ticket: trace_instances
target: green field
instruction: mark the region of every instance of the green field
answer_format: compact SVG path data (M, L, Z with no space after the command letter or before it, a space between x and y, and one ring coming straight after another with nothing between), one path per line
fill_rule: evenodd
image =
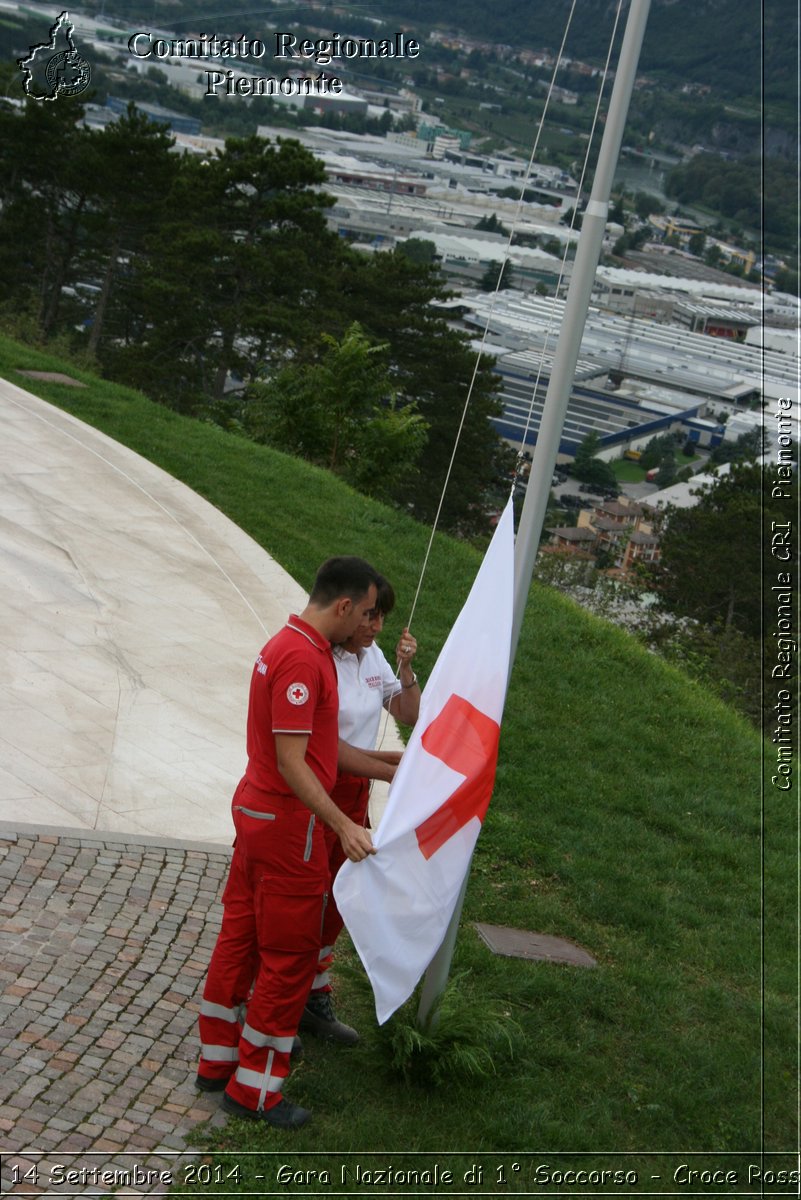
M621 458L610 461L609 464L618 480L622 482L631 482L637 483L645 481L646 471L635 460ZM702 455L685 455L679 451L676 455L676 464L678 471L702 461Z
M390 1069L386 1038L376 1030L369 996L356 967L340 974L337 1007L364 1032L361 1045L346 1051L311 1043L287 1090L291 1099L314 1109L314 1122L297 1134L283 1135L235 1123L198 1132L212 1175L195 1193L312 1194L310 1183L276 1180L279 1163L334 1173L319 1194L387 1192L354 1180L355 1167L452 1164L458 1174L485 1163L487 1174L467 1190L568 1195L548 1190L532 1174L539 1162L626 1166L645 1180L664 1167L656 1152L676 1154L675 1167L702 1150L738 1171L761 1151L791 1151L797 1144L797 806L762 782L761 741L748 725L709 693L643 650L633 639L544 587L533 585L507 704L495 794L476 853L457 952L458 1010L478 1042L500 1023L511 1040L491 1045L495 1073L480 1079L454 1073L446 1085L435 1086L429 1064L407 1081ZM323 557L340 552L364 554L392 579L400 600L384 642L393 646L416 586L429 532L403 515L357 494L326 473L211 426L192 421L37 351L0 338L0 374L97 426L186 482L240 524L305 586ZM437 537L413 626L420 645L419 672L425 678L475 575L480 558L470 546ZM472 928L479 920L573 939L596 957L592 970L493 957ZM66 371L88 382L86 390L36 383L14 374L19 367ZM439 1193L421 1184L412 1194L463 1194L451 1185ZM615 1194L608 1186L592 1184L582 1194ZM237 1166L238 1183L222 1177Z

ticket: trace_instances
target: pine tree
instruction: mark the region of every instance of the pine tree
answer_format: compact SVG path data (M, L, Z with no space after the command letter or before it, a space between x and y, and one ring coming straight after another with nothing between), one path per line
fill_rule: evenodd
M133 274L137 257L143 253L147 238L158 228L166 209L172 185L179 168L179 160L173 152L174 140L165 127L154 123L130 104L126 113L94 137L92 145L96 204L94 216L89 223L90 238L85 257L94 261L100 288L91 326L88 349L97 354L106 335L115 291L121 280ZM116 340L126 334L124 323L120 318L109 335Z
M26 312L45 335L54 332L58 319L64 288L76 281L80 251L85 238L85 220L96 188L89 159L90 133L79 124L84 112L79 104L44 104L29 100L22 112L0 106L0 237L4 249L0 261L0 294L9 298L9 310L15 317Z
M499 437L491 421L503 411L497 396L500 384L487 357L476 367L476 356L467 336L452 328L436 308L436 302L450 296L438 271L411 262L398 253L381 254L368 259L350 252L338 274L336 291L342 311L357 319L371 338L387 344L399 406L414 401L428 428L428 439L422 453L414 489L394 496L426 524L432 522L436 514L460 426L459 442L439 517L443 529L468 534L487 529L487 513L506 484L514 455ZM472 396L462 425L462 416L472 380Z
M230 140L213 160L184 159L167 199L167 214L147 240L145 262L137 274L134 299L135 317L125 343L113 352L114 374L137 383L149 394L186 412L207 412L224 423L241 418L242 397L229 404L225 385L232 374L240 378L243 387L297 357L320 333L321 292L327 290L325 260L339 253L339 240L326 229L324 212L331 200L317 189L324 178L322 165L295 141L270 142L255 137Z
M372 345L355 322L339 341L330 335L323 335L323 352L319 362L290 364L269 383L253 387L246 415L246 429L253 437L328 468L365 493L387 501L408 485L415 475L415 465L426 442L426 427L414 404L397 405L384 346Z

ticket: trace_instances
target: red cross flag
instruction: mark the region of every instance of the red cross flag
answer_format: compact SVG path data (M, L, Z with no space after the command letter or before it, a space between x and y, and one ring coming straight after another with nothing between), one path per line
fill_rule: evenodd
M410 995L438 949L450 922L492 792L510 657L512 626L514 550L513 512L511 499L501 518L467 600L437 660L422 697L419 718L390 789L387 808L373 840L378 852L359 863L345 862L333 886L336 901L374 989L378 1022L383 1024Z

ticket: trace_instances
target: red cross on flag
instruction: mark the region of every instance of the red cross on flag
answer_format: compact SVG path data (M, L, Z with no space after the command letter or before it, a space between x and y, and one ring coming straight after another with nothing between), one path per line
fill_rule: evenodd
M510 657L512 626L514 551L513 511L511 499L501 518L467 600L437 660L422 696L419 718L390 789L388 805L373 840L378 852L359 863L345 862L334 884L335 899L373 986L378 1021L383 1024L410 995L439 948L450 921L492 793Z

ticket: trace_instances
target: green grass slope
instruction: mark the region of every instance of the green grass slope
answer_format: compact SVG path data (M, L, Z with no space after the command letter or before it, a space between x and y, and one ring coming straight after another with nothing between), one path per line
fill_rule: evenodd
M390 1075L365 988L343 974L339 1005L366 1033L353 1052L311 1044L290 1085L291 1098L315 1108L313 1125L291 1137L233 1125L212 1136L216 1150L344 1151L527 1150L542 1152L789 1150L797 1141L795 1090L796 970L795 805L761 789L761 739L710 694L641 649L628 635L588 615L558 594L533 586L503 724L496 791L476 853L456 960L463 1003L500 1011L513 1033L513 1055L497 1055L497 1076L479 1082L455 1078L447 1089ZM374 561L394 582L400 605L384 638L390 647L408 613L429 533L403 515L352 492L325 472L176 414L27 347L0 339L0 374L105 431L175 475L227 513L307 587L320 560L337 552L359 553ZM475 576L480 556L471 547L437 537L414 623L425 678ZM598 958L598 969L590 970L493 957L471 927L477 919L574 939ZM68 371L90 385L85 390L31 382L15 373L19 367ZM262 1158L246 1160L246 1190Z

